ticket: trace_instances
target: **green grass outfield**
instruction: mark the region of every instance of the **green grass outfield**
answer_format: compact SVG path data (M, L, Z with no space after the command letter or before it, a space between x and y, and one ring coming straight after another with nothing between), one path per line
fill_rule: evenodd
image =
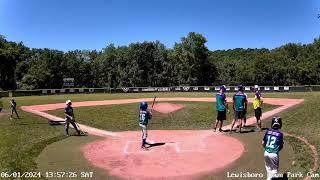
M2 172L14 172L37 171L37 165L35 159L48 144L65 139L64 134L63 127L59 126L49 126L44 118L39 117L32 114L19 111L19 112L22 119L10 121L8 115L5 114L0 116L0 168ZM320 155L320 143L319 139L320 129L320 114L319 110L320 104L320 92L310 92L306 93L265 93L263 97L296 98L305 98L304 104L294 107L289 110L280 113L284 121L283 131L293 134L305 137L311 144L315 145ZM75 101L104 100L109 99L123 99L132 98L153 97L157 94L157 97L212 97L215 95L208 93L146 93L144 94L89 94L65 95L43 96L17 97L16 99L18 106L25 105L43 104L52 103L61 103L68 99ZM306 172L311 168L312 160L310 154L310 150L301 142L293 138L285 138L286 143L290 143L295 154L293 169ZM8 112L10 98L2 98L3 104L6 112ZM204 128L205 124L199 123L199 129ZM247 95L252 98L252 93ZM269 124L271 122L265 122Z

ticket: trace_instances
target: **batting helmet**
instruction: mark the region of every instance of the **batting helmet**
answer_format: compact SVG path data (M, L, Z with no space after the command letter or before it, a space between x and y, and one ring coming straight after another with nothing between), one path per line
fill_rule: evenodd
M141 102L140 105L140 109L143 110L147 110L148 106L148 103L146 102Z
M66 103L66 105L68 105L72 103L71 100L67 100Z
M274 129L281 129L282 125L282 121L281 117L274 117L272 118L271 127Z

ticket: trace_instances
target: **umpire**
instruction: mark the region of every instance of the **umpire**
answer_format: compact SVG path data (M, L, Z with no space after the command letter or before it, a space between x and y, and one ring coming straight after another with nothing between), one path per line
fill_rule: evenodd
M75 123L73 110L72 105L72 104L71 100L67 100L66 102L65 113L65 127L66 135L69 136L69 124L71 123L75 130L77 131L78 135L81 135L81 133L77 127Z

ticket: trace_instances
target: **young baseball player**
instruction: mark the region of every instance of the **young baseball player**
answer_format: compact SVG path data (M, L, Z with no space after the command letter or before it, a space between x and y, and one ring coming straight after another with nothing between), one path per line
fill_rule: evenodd
M263 102L263 98L258 85L255 85L254 88L255 94L253 102L253 106L255 115L257 122L257 128L256 126L257 131L261 131L261 123L262 109L261 107Z
M141 147L142 149L146 149L147 147L145 146L150 144L146 141L148 135L147 132L147 128L149 120L151 120L152 116L152 114L148 109L148 103L146 102L142 102L140 103L139 120L139 125L142 129L142 143Z
M226 86L224 85L222 85L219 90L219 93L216 94L216 102L217 116L214 128L214 130L212 131L216 132L216 129L218 125L219 127L219 132L220 132L224 131L222 129L223 121L226 120L226 114L227 110L229 113L228 106L225 93L226 89Z
M272 119L271 128L267 130L265 134L263 139L262 144L265 150L264 153L265 165L267 173L267 179L272 179L272 178L277 176L278 171L279 167L279 152L282 150L284 142L283 141L283 133L278 130L281 129L282 125L282 121L280 117L273 117Z
M72 104L71 100L67 100L66 102L65 113L65 127L66 135L69 136L69 124L71 123L75 130L77 131L78 135L81 135L81 133L78 129L75 123L74 115L73 111Z
M245 94L244 93L244 89L242 85L238 85L238 91L233 97L233 103L234 115L234 119L231 126L230 133L231 133L235 124L239 119L239 128L238 130L241 134L242 122L244 121L245 111L247 108L247 98Z
M10 101L11 109L10 119L12 120L13 118L13 113L15 113L18 119L20 118L18 114L16 109L17 105L17 104L14 98L13 97Z

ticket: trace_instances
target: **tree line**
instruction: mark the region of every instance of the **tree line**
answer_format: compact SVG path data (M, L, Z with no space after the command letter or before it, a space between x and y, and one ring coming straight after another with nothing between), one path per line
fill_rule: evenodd
M26 47L22 42L16 43L7 40L4 36L0 36L0 88L4 90L61 88L63 84L63 78L71 77L75 79L75 87L125 87L170 86L191 85L198 86L224 84L233 85L240 83L247 85L259 84L264 85L293 85L320 84L320 39L315 39L313 43L307 44L298 44L290 43L274 49L245 49L239 48L235 49L210 51L206 46L207 39L199 33L190 32L186 37L182 37L180 41L174 44L173 48L167 48L160 41L132 43L126 46L116 46L111 44L100 51L94 50L77 50L65 52L47 48L39 49Z

